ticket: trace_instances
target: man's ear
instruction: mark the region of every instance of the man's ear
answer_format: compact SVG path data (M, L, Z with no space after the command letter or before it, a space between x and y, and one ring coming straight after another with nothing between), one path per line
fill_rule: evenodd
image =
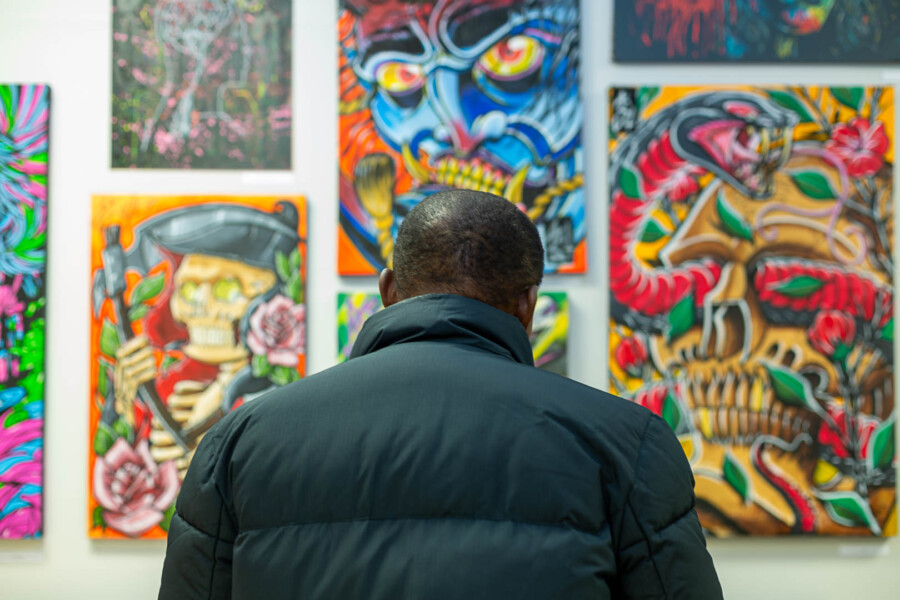
M397 293L394 274L393 270L389 268L384 268L380 274L379 281L379 287L382 303L385 308L389 307L397 303L399 300Z
M515 314L514 314L523 325L529 335L531 334L533 317L536 306L538 295L538 286L534 285L521 292L518 299Z

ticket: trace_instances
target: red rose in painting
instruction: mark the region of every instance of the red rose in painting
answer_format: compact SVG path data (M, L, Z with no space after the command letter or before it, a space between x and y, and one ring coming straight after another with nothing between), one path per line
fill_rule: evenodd
M294 302L282 295L277 295L268 302L261 305L250 318L250 330L247 336L247 343L254 354L265 356L271 365L290 367L296 367L298 363L298 354L304 353L305 343L305 306Z
M614 354L617 365L632 377L640 377L648 357L647 349L643 341L637 337L629 337L622 340L616 348Z
M834 360L843 360L847 355L854 342L856 331L856 325L853 319L844 313L837 311L823 311L817 315L814 322L807 332L812 347L822 354Z
M179 491L180 481L174 460L158 464L151 457L147 440L140 440L135 448L122 438L118 438L105 455L97 457L93 473L93 486L95 498L103 509L103 518L107 526L130 537L140 537L161 522L164 516L163 512L171 506Z
M828 151L839 157L846 167L849 175L853 177L862 177L875 174L883 167L884 155L890 146L883 122L878 122L873 125L866 119L856 117L849 123L838 123L832 131L831 138L825 144Z
M830 448L838 458L846 459L850 457L850 452L845 443L847 436L847 422L844 408L840 406L830 405L826 408L831 416L837 429L827 422L823 422L817 437L820 444L824 447ZM875 430L882 423L877 418L859 414L855 419L856 438L859 449L859 458L866 459L870 450L870 441Z
M660 416L662 415L666 400L669 395L669 389L665 386L660 386L652 388L640 390L634 398L634 402L650 410L655 414Z

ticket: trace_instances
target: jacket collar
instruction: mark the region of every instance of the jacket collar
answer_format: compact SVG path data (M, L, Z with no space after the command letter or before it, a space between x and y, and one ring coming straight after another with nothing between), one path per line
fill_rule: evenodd
M521 323L513 316L479 301L462 296L446 294L431 294L407 299L377 313L366 321L353 347L350 359L367 354L389 346L406 343L425 341L443 342L456 345L464 345L503 356L520 363L533 366L533 354L527 334Z

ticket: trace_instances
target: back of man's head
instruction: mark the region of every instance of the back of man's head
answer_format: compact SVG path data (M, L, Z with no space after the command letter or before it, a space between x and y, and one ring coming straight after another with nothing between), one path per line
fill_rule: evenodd
M508 312L513 312L520 295L541 284L544 264L544 251L537 229L527 216L514 205L503 198L483 192L455 189L438 193L425 199L410 212L400 226L393 255L393 267L397 293L400 299L431 293L452 293L473 298Z

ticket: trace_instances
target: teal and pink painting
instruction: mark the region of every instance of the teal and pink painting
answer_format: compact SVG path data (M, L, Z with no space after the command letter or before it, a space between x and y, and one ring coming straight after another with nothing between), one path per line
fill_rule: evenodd
M40 538L42 531L44 372L45 291L49 90L45 85L0 85L0 539Z

